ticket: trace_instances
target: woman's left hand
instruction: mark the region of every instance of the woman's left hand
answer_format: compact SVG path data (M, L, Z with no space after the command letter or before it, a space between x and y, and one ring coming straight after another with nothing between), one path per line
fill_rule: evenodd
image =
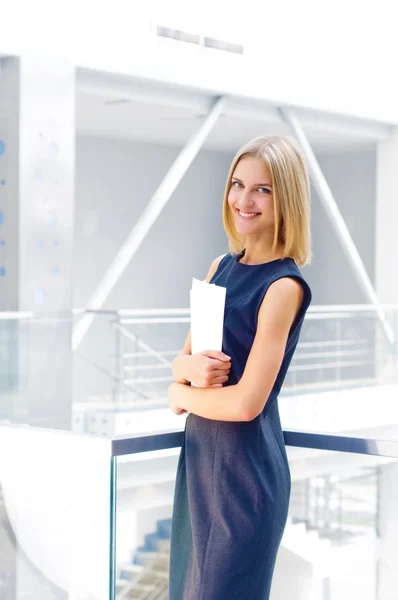
M182 415L188 411L184 409L180 406L179 397L179 393L184 384L177 383L173 382L168 389L168 397L169 405L172 411L177 415Z

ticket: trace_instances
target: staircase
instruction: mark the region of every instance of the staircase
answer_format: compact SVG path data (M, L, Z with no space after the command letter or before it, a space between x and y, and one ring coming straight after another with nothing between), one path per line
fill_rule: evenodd
M145 544L135 550L131 563L127 563L118 565L117 600L133 599L138 600L168 600L169 578L170 547L171 519L158 520L156 532L145 535Z
M132 562L118 565L117 600L129 599L142 600L168 600L168 590L170 547L171 518L157 521L157 528L156 532L145 535L145 544L135 550ZM281 545L281 551L282 555L287 552L290 556L290 561L294 557L300 563L299 570L302 574L303 565L307 564L307 569L310 573L315 568L318 574L324 577L328 575L331 547L330 540L321 539L318 532L307 530L305 523L295 523L288 519Z
M286 573L289 572L289 580L293 587L301 586L302 592L308 584L308 589L303 596L308 600L319 600L324 579L332 577L343 577L346 569L360 572L364 569L371 569L376 559L376 541L372 535L363 536L359 545L355 537L351 540L345 539L343 545L334 545L331 539L324 538L319 531L311 529L306 523L289 517L286 526L279 551L274 578L272 599L279 597L279 587L286 589ZM156 531L145 535L145 544L134 551L131 563L118 564L117 600L168 600L170 551L171 519L158 520ZM356 559L353 563L353 555Z

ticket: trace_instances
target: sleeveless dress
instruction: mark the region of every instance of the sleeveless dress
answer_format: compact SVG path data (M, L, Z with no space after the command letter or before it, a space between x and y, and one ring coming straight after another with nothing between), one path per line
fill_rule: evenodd
M293 258L278 259L258 265L248 265L239 262L242 254L228 254L224 256L210 282L226 287L226 294L222 350L232 358L229 379L223 386L236 384L241 378L255 337L258 311L266 291L273 282L283 277L293 277L300 282L304 290L302 305L290 329L283 360L273 387L261 414L251 421L233 422L212 420L189 413L186 419L184 435L177 468L171 529L169 584L169 600L268 600L276 557L287 519L291 485L290 473L278 408L278 396L298 341L303 319L312 298L311 289L301 274Z

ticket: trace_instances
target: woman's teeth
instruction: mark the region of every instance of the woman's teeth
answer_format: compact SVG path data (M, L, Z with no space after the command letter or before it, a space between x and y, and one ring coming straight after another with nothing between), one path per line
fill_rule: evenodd
M257 214L259 213L246 213L239 210L238 211L240 216L244 219L249 220L254 218L259 215Z

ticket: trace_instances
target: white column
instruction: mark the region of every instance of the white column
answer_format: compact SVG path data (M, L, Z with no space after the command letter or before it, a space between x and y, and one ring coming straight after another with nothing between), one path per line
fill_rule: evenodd
M377 151L376 243L375 278L376 291L381 303L398 304L398 183L396 174L398 167L398 127L390 139L379 143ZM377 600L392 600L397 596L398 580L398 463L392 463L379 468L379 498L378 507L379 515L380 555L378 571ZM380 356L378 373L380 381L390 381L396 379L397 372L393 356L389 362ZM397 310L395 313L387 312L396 332L396 340L398 331L397 322ZM378 344L382 343L379 335Z
M376 220L375 276L375 283L376 291L381 303L398 305L398 180L396 175L398 168L398 126L392 136L388 139L379 143L377 154ZM388 319L395 331L395 354L389 349L384 346L380 333L378 332L379 361L378 368L378 376L380 383L398 383L398 366L397 361L398 339L398 309L386 310Z
M375 280L376 290L381 302L390 304L398 304L398 182L396 174L398 169L398 128L396 128L393 136L389 139L379 143L377 161L376 239ZM398 580L398 462L379 467L379 500L378 505L379 513L380 559L378 573L378 587L377 600L392 600L397 596ZM397 368L393 358L388 362L380 357L379 364L379 381L397 381ZM398 312L388 313L397 335L398 329L397 316ZM379 336L379 345L381 341Z
M4 369L0 389L8 386L7 397L13 396L14 404L8 416L12 420L53 427L69 428L72 385L71 324L71 267L74 215L75 111L75 67L66 60L31 54L23 57L3 59L0 85L0 310L32 311L41 318L22 324L0 321L0 327L7 332L14 379L6 379Z
M397 176L398 164L398 126L393 136L388 140L380 142L378 146L377 167L377 193L376 216L376 289L381 302L398 304L398 279L397 275L398 255L398 180Z

